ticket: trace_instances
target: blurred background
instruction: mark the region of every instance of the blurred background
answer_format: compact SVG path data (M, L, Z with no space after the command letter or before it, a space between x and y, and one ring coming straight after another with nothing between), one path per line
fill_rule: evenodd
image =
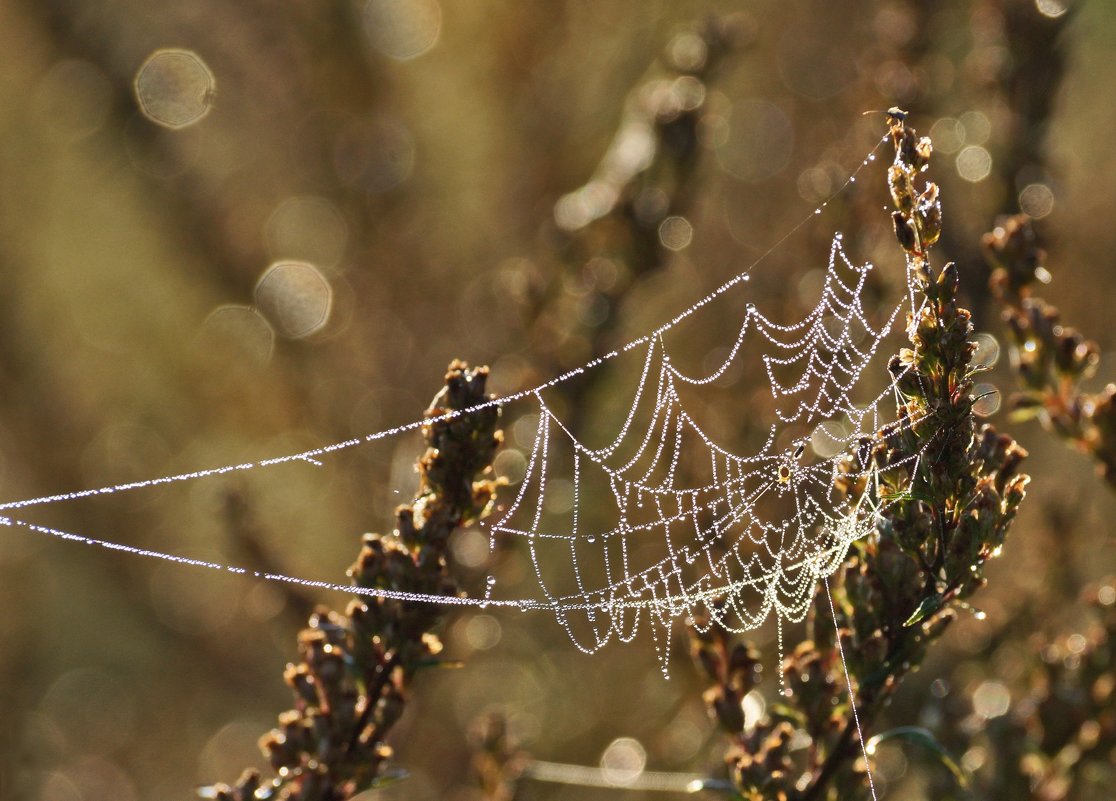
M1116 5L1055 0L852 0L447 2L416 0L152 4L127 0L2 0L0 13L0 497L11 500L286 454L418 419L454 356L492 366L491 389L502 394L533 386L647 330L755 261L836 189L884 133L884 117L861 113L901 105L937 148L930 175L942 185L947 233L940 253L959 262L979 330L1001 337L978 241L999 214L1022 210L1037 220L1055 277L1045 294L1087 335L1111 351L1116 155L1113 145ZM255 742L290 703L281 670L295 656L294 636L315 601L343 608L344 596L309 593L0 528L0 799L184 799L261 761ZM650 639L583 656L549 616L472 610L447 618L447 653L465 666L424 676L393 741L409 780L370 798L472 799L469 733L483 714L502 712L518 742L540 759L596 765L608 754L658 770L715 773L722 758L679 632L670 681L662 679ZM306 463L28 510L30 521L153 550L340 582L363 533L390 525L392 507L413 488L421 438L413 433L345 452L318 468ZM1013 425L990 403L984 410L1031 451L1032 494L980 601L988 619L961 621L891 709L891 723L927 722L944 697L978 695L977 719L1001 715L1033 643L1075 624L1077 589L1113 570L1113 499L1088 463L1032 424ZM789 319L812 306L832 231L845 230L853 259L884 265L870 290L886 301L902 286L880 170L865 175L755 269L751 291ZM769 388L746 371L728 376L700 409L716 432L745 443ZM463 535L455 552L466 585L493 568L510 594L533 585L527 554L511 549L488 564L475 536ZM617 414L609 375L555 394L554 406L590 435ZM535 428L510 407L498 469L515 484ZM918 765L895 752L880 773L909 798L928 798ZM522 798L640 798L640 793L527 784ZM738 323L717 320L689 345L694 360L715 359ZM1103 358L1097 381L1116 381L1116 358ZM990 380L1008 392L1012 379L1002 363Z

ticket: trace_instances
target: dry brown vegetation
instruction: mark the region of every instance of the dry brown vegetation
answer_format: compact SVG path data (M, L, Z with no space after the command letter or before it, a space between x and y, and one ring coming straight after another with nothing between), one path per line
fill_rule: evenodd
M957 363L925 365L935 404L966 407L965 381L995 384L1006 401L990 421L1029 451L1029 496L971 611L949 605L974 589L952 570L989 556L1015 506L1017 447L988 433L944 451L926 497L894 509L912 537L863 543L831 585L868 736L899 731L877 742L872 771L881 798L1107 799L1113 774L1112 582L1110 382L1116 379L1107 309L1113 281L1111 86L1116 15L1100 1L1058 16L1059 0L755 2L733 12L708 2L267 3L151 5L128 0L18 0L0 5L0 263L5 289L0 298L0 475L7 500L282 454L416 419L453 357L491 366L488 390L502 394L532 386L653 326L755 260L835 188L882 132L883 117L860 112L900 105L935 145L930 172L943 197L942 231L925 284L937 316L904 357L914 365L950 330ZM315 605L345 609L345 599L0 530L0 799L194 798L195 787L270 768L256 744L291 700L282 672ZM546 616L473 609L448 616L440 656L461 669L419 671L401 718L391 720L392 765L408 773L378 798L612 798L616 793L517 780L526 756L595 766L616 737L639 740L650 768L731 778L743 795L813 799L868 793L827 616L787 631L794 702L778 707L774 631L758 630L750 646L713 638L698 671L680 657L664 682L648 641L583 657ZM32 521L157 550L340 582L364 531L380 531L419 483L412 466L424 447L416 433L338 454L320 469L307 463L36 509ZM752 290L772 308L801 313L835 227L862 259L880 264L879 296L902 290L902 260L879 171L777 250L752 277ZM192 51L207 67L192 105L160 105L136 80L160 48ZM699 409L714 431L748 442L750 416L765 414L764 387L739 374ZM586 436L602 433L617 381L606 375L555 400ZM650 127L656 146L645 171L611 173L602 157L631 123ZM452 580L474 590L486 567L468 531L442 540ZM968 376L960 308L1004 350L994 371ZM561 201L602 174L614 183L615 201L589 220ZM514 482L529 441L509 408L495 470ZM527 593L533 578L523 552L495 555L502 586ZM754 689L766 696L769 722L745 732L738 701ZM729 334L726 320L691 345L697 360ZM392 37L391 7L426 9ZM335 622L319 615L317 633L303 636L304 661ZM718 723L737 741L727 775ZM949 520L948 537L918 527L924 519ZM315 266L269 274L276 260Z

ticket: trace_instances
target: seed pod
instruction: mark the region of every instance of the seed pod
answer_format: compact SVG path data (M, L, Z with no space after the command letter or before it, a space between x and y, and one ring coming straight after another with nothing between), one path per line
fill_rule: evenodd
M942 226L942 212L940 202L938 198L938 188L936 184L930 183L927 188L920 196L918 202L917 212L922 238L923 247L929 247L936 243L941 234Z
M917 252L917 235L915 230L909 219L897 210L892 216L895 235L901 247L909 253L913 254Z
M918 141L914 148L915 154L913 164L918 171L924 171L929 165L929 161L932 154L932 143L930 137L921 137Z
M910 128L905 128L898 134L899 140L897 147L899 163L914 167L918 158L917 151L917 142L915 138L915 133Z
M891 194L895 207L905 215L909 215L915 204L915 199L913 185L909 173L899 165L891 165L888 171L888 181Z
M938 286L945 290L951 295L956 295L959 289L960 281L959 271L955 262L949 262L942 270L938 278Z

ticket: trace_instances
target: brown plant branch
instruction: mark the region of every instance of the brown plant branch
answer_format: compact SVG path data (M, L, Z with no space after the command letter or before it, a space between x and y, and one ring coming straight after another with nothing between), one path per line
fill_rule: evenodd
M298 638L300 663L288 665L283 677L295 694L295 707L279 716L279 728L261 738L261 746L277 775L266 781L255 771L247 771L234 786L207 787L207 795L222 801L342 801L384 780L392 752L385 738L403 713L412 680L421 669L437 664L442 645L436 633L444 611L434 604L377 595L360 595L342 613L319 608ZM358 593L361 589L453 598L461 592L447 565L449 539L457 527L482 518L490 507L498 482L491 477L490 463L502 439L496 405L446 420L446 412L462 412L490 398L485 393L487 368L470 369L461 361L451 363L444 387L425 414L429 420L422 430L428 447L418 463L420 486L413 501L396 509L396 528L390 535L366 534L359 556L349 572Z
M992 269L989 286L1002 311L1002 317L1009 332L1013 367L1021 388L1009 398L1015 419L1034 418L1057 437L1092 457L1109 487L1116 489L1116 384L1109 383L1100 393L1085 392L1081 384L1094 376L1101 355L1098 346L1071 327L1062 324L1058 309L1033 293L1036 284L1051 281L1044 251L1029 216L1018 215L1001 219L983 239L985 254Z
M978 431L972 412L972 329L969 312L958 305L960 274L952 263L939 270L930 265L929 252L941 234L941 207L936 184L919 185L932 153L931 142L905 125L905 114L893 109L889 118L896 155L888 174L895 233L924 302L908 321L909 346L888 364L901 397L899 416L903 425L885 428L857 455L846 457L848 479L839 479L838 488L852 499L868 496L880 510L876 534L853 545L842 569L816 593L814 608L807 622L807 637L781 665L789 695L756 722L738 713L742 699L757 686L759 656L751 646L730 644L724 634L694 635L695 655L712 684L706 703L733 743L727 758L733 783L746 801L813 801L864 797L868 791L861 757L880 714L907 674L918 667L968 597L984 584L983 566L998 554L1029 480L1017 470L1026 452L986 425ZM859 477L868 464L879 470L879 489Z

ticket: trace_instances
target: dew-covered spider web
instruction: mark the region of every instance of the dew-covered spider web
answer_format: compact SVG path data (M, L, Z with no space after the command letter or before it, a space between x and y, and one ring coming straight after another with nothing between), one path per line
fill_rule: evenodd
M888 348L880 347L907 312L917 312L909 267L881 281L874 266L853 259L840 232L832 237L814 306L791 320L761 308L750 287L750 273L761 261L774 262L783 241L805 224L804 220L752 265L654 330L589 363L532 388L482 403L515 408L535 423L524 476L505 504L483 525L492 549L512 539L528 551L538 587L534 595L509 597L493 575L471 596L439 596L363 588L363 594L451 605L514 607L551 612L578 648L592 653L611 641L629 641L650 628L666 671L668 631L674 619L704 620L732 631L753 630L773 615L781 623L802 620L818 585L839 567L850 544L872 533L883 502L874 492L843 493L844 486L877 482L880 477L867 454L868 442L880 432L917 423L896 413L896 377L885 369ZM336 452L416 430L429 421L416 421L297 453L163 477L2 503L0 524L119 551L265 579L353 593L351 585L265 572L140 548L12 518L21 509L298 462L317 464ZM615 372L618 387L598 414L617 423L602 443L572 428L553 402L565 385L606 369ZM714 436L703 422L703 394L716 392L723 375L739 369L770 390L762 412L738 400L739 436ZM737 333L722 344L723 361L705 370L688 366L687 342L729 320ZM886 468L916 474L916 465L898 462ZM875 156L874 149L846 182L846 187ZM556 487L573 498L556 504ZM880 301L881 286L894 297Z
M819 581L836 571L850 544L873 530L878 506L844 497L841 487L861 479L875 479L864 451L869 438L889 425L884 412L895 393L889 381L874 395L857 391L863 375L907 303L906 297L873 322L861 301L873 266L851 262L839 233L833 239L818 303L800 320L788 324L770 319L753 304L722 297L710 302L710 313L738 312L739 327L722 363L706 373L688 373L671 358L671 339L686 339L682 323L660 330L639 348L640 368L615 438L595 448L582 441L548 405L546 391L536 392L537 424L524 477L512 502L487 527L494 550L500 537L519 537L527 547L542 596L529 604L552 609L576 646L591 653L613 639L631 641L644 623L661 633L674 618L709 619L730 632L755 629L773 613L782 621L803 619ZM733 451L709 435L689 409L691 399L750 356L770 385L774 416L751 451ZM572 503L548 504L555 475L563 495L572 484ZM666 644L657 638L661 657L666 660ZM547 506L569 506L557 515Z

